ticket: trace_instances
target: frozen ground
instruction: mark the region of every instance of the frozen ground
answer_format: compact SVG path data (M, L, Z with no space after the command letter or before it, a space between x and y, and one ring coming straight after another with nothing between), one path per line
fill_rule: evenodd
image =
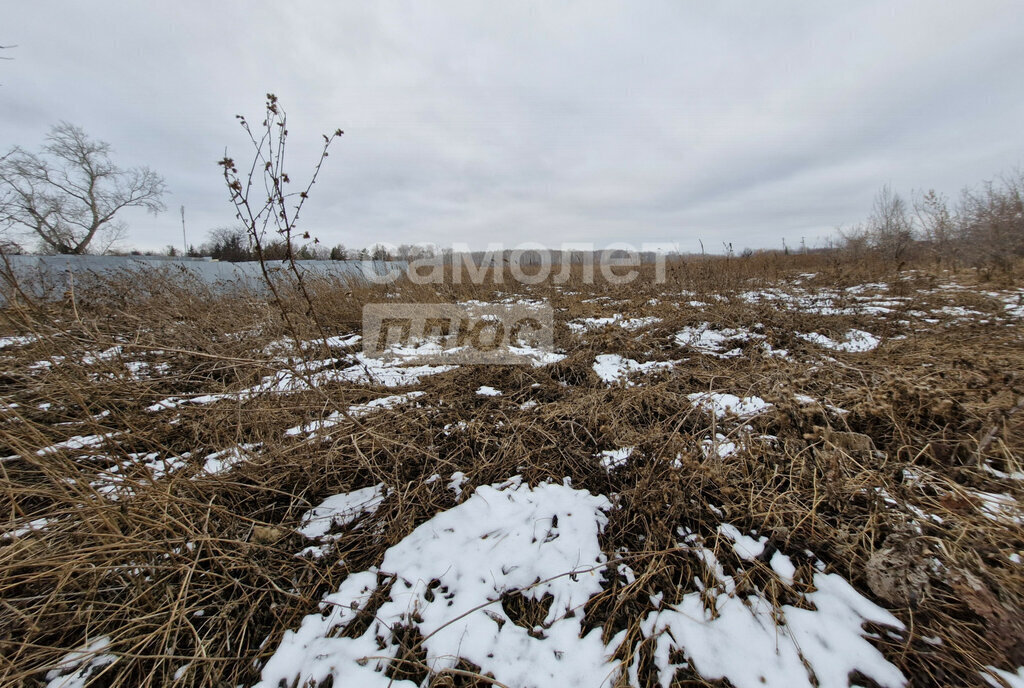
M638 683L638 666L614 659L624 634L603 642L599 628L586 631L586 603L600 593L611 566L598 541L612 504L607 499L566 485L544 484L531 488L516 477L499 485L479 487L465 502L432 518L386 552L380 567L350 575L337 591L324 596L320 612L307 616L295 632L288 632L262 671L261 687L322 682L332 677L336 685L416 687L415 681L394 681L383 673L399 646L392 629L417 629L429 668L438 675L456 667L456 658L468 660L505 685L540 688L555 685L588 687L613 686L623 673ZM691 665L706 679L728 678L736 687L848 686L847 677L856 670L881 686L903 686L906 678L869 643L865 622L902 631L902 622L858 593L837 574L814 573L809 585L814 591L800 594L806 607L776 607L760 593L738 594L734 577L725 573L714 554L697 535L685 534L677 545L703 564L714 580L714 588L694 591L675 604L659 604L642 624L643 632L655 641L654 659L663 686L669 686L676 667ZM739 557L751 566L768 566L782 585L792 586L795 567L781 551L762 563L764 542L743 534L728 523L719 527ZM321 505L303 533L326 535L324 512L341 508L348 523L381 497L377 487L331 498L340 507ZM549 598L547 614L530 627L510 617L501 603L511 593L536 602ZM343 633L362 613L372 613L372 620L360 636ZM388 587L383 604L363 612L383 580Z
M260 345L261 360L244 375L222 375L214 363L199 378L167 349L134 349L131 341L83 350L33 352L45 341L33 335L0 336L0 353L29 389L72 367L97 388L131 383L133 393L76 418L73 399L14 392L0 400L0 427L20 439L5 442L0 466L27 473L59 460L67 474L45 476L87 506L50 510L27 498L0 523L0 548L32 547L81 529L86 507L126 511L158 494L187 494L216 518L233 508L248 518L246 535L232 534L256 558L255 526L305 573L272 579L282 595L274 605L308 603L263 634L244 662L253 685L421 686L478 673L506 686L671 686L674 680L726 681L732 686L904 686L920 682L903 654L948 645L937 614L916 629L910 602L885 597L867 571L867 557L896 549L901 532L940 545L921 555L930 589L954 596L980 579L953 572L965 560L980 561L991 576L1020 575L1023 465L1013 461L1016 393L995 389L978 402L970 461L953 466L961 447L943 428L968 416L962 401L935 391L955 373L933 372L925 356L906 380L891 382L876 363L910 351L919 339L936 348L951 338L1020 331L1022 290L962 289L952 283L905 291L885 282L817 289L807 274L792 283L720 294L667 293L635 303L602 295L559 307L560 334L553 351L530 350L531 366L486 369L417 363L435 344L428 341L397 348L385 359L363 356L356 334L334 335L326 348L281 338ZM38 677L50 688L75 688L120 671L133 660L117 628L102 627L50 661ZM1024 685L1024 668L1005 661L970 667L971 680L996 686ZM254 491L267 484L267 505L218 503L216 489ZM1005 588L991 600L976 588L968 611L985 622L985 604L1019 612ZM826 529L848 509L859 509L827 544L806 528ZM167 556L227 535L194 532ZM968 360L950 389L983 384ZM252 410L265 409L246 431L218 433ZM165 673L187 685L200 656ZM782 507L780 491L802 482L809 487ZM621 533L639 523L650 529L632 542ZM162 434L140 438L142 423L152 423ZM976 447L992 426L988 454ZM906 413L905 426L886 425L894 415ZM944 559L941 546L966 548Z

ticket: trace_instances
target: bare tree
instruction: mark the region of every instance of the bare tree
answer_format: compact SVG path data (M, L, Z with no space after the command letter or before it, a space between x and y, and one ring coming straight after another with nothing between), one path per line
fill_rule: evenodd
M914 241L913 228L907 206L903 199L887 183L876 195L871 215L868 221L868 233L872 247L879 251L883 257L902 267Z
M836 230L843 241L843 247L847 255L854 261L859 261L864 259L868 255L870 242L869 239L868 231L861 223L850 228L846 228L838 227Z
M977 266L994 267L1008 273L1015 261L1024 255L1024 171L1017 169L1013 173L1001 175L996 181L985 182L979 190L964 190L957 212L966 246L966 252Z
M915 197L913 202L914 212L918 223L921 228L924 239L927 243L931 254L937 265L941 264L943 259L950 260L955 260L955 253L952 249L955 238L955 223L945 197L932 189L921 195Z
M110 159L111 148L108 143L90 139L82 129L66 122L53 126L39 155L14 147L0 161L0 226L23 227L38 238L44 251L65 254L84 254L96 238L105 239L104 251L125 233L126 226L116 215L125 208L141 207L154 214L164 209L161 198L165 190L164 179L147 167L124 169L118 167Z

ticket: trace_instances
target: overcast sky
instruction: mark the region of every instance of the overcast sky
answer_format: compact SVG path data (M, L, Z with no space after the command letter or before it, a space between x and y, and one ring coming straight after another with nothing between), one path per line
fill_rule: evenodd
M311 170L320 134L341 127L346 134L334 147L307 207L304 226L328 245L365 246L377 241L487 244L491 242L679 242L682 251L733 243L736 249L818 242L836 227L862 220L879 185L888 182L901 192L931 188L951 193L1024 163L1024 9L1019 2L592 2L127 2L4 2L0 44L17 44L0 63L0 147L39 147L50 125L66 119L114 146L116 162L150 166L166 178L168 211L157 217L130 213L127 245L150 249L181 243L179 206L184 205L190 242L199 244L209 229L231 223L233 216L216 162L228 150L238 161L247 158L245 141L233 115L259 121L265 92L276 92L289 115L291 176L303 180Z

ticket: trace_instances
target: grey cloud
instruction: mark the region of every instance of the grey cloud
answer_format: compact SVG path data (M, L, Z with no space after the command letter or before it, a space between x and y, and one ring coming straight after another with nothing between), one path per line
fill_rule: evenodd
M192 237L233 220L215 163L227 148L236 159L245 159L245 142L232 117L239 112L258 119L264 92L275 91L290 113L292 175L302 177L315 157L319 134L341 126L347 134L335 147L308 207L305 225L327 244L420 241L486 243L490 241L679 241L685 250L725 242L756 247L822 236L867 214L874 189L888 181L901 191L930 186L949 193L1019 163L1024 149L1022 78L1024 18L1013 2L816 4L615 3L546 4L458 2L345 4L328 2L124 4L110 1L58 7L24 2L9 9L0 42L19 44L16 61L0 63L0 147L37 145L49 124L67 118L113 144L123 164L148 164L164 174L170 187L169 208L186 205ZM177 212L157 217L131 216L131 243L154 248L180 240Z

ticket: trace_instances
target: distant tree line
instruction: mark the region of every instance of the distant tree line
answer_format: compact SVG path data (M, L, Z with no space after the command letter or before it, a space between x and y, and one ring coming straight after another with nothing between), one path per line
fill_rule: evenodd
M411 260L434 255L434 248L405 244L390 248L380 244L362 248L348 248L341 243L329 248L315 240L292 246L292 253L297 260ZM217 228L209 232L208 239L197 248L191 246L188 256L205 256L224 261L237 262L258 260L258 256L245 228L240 226ZM288 247L284 239L274 239L262 245L264 260L285 260ZM175 255L173 247L168 247L166 255Z
M1019 169L973 188L965 188L954 201L933 190L912 194L909 202L887 185L876 194L870 215L864 223L840 232L844 249L855 258L874 258L887 261L899 268L911 261L924 259L953 268L964 266L1007 272L1024 256L1024 172Z

